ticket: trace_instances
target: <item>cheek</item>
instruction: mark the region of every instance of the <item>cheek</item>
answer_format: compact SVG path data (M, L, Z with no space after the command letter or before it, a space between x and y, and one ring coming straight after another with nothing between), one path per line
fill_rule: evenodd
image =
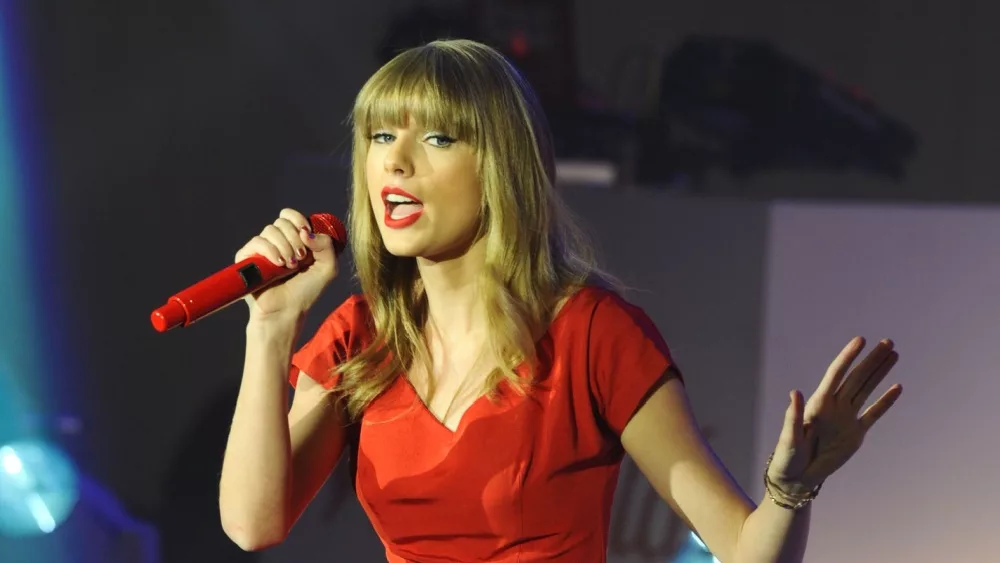
M376 214L381 213L383 204L377 171L373 167L372 160L370 157L366 164L366 175L367 190L371 205Z
M482 184L475 166L466 165L457 168L452 171L451 178L449 185L453 186L452 200L457 208L461 208L464 213L478 213L482 200Z
M368 192L369 196L370 206L373 213L376 218L380 217L385 211L383 207L384 205L379 194L369 186ZM381 222L378 223L381 225Z
M482 197L482 190L478 178L473 175L464 175L460 178L456 178L452 185L455 189L451 192L448 203L451 228L456 232L456 236L467 237L480 228Z

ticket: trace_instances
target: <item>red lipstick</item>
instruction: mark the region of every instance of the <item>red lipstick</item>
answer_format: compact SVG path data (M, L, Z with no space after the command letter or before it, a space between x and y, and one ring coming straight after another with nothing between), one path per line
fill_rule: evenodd
M382 198L385 205L385 211L384 222L387 227L394 229L401 229L412 225L421 217L423 210L423 203L417 198L399 187L387 186L382 189Z

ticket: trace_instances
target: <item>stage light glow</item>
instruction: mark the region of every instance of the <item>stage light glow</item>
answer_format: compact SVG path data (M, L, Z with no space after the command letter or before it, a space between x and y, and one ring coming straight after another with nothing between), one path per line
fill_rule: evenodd
M0 534L11 536L31 536L51 533L69 517L79 498L79 482L76 467L67 455L55 445L40 440L26 440L7 444L0 448Z
M719 560L710 552L708 548L698 535L692 531L688 535L687 540L681 547L677 554L672 561L672 563L719 563Z
M0 324L0 443L25 435L22 422L27 413L39 411L38 383L45 370L46 357L38 343L44 308L33 289L38 262L32 259L31 212L33 203L42 200L31 187L32 164L30 114L27 104L25 73L26 58L17 36L22 27L17 25L16 6L4 0L0 0L0 263L19 266L7 268L0 278L0 298L4 311Z

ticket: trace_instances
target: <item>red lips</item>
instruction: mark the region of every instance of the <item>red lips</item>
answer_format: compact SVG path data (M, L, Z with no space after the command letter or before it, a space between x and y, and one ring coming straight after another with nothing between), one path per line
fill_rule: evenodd
M421 217L423 210L423 203L415 196L398 187L392 186L385 186L382 191L382 198L385 205L385 211L384 222L387 227L394 229L401 229L413 225Z

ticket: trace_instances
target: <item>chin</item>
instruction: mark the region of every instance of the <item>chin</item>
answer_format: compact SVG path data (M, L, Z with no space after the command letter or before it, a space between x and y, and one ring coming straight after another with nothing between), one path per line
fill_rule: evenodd
M416 258L421 256L420 252L405 248L395 248L390 246L386 246L387 251L393 256L399 258Z
M396 257L407 258L414 258L421 255L421 247L413 240L399 240L400 237L388 237L383 236L383 245L390 254Z

